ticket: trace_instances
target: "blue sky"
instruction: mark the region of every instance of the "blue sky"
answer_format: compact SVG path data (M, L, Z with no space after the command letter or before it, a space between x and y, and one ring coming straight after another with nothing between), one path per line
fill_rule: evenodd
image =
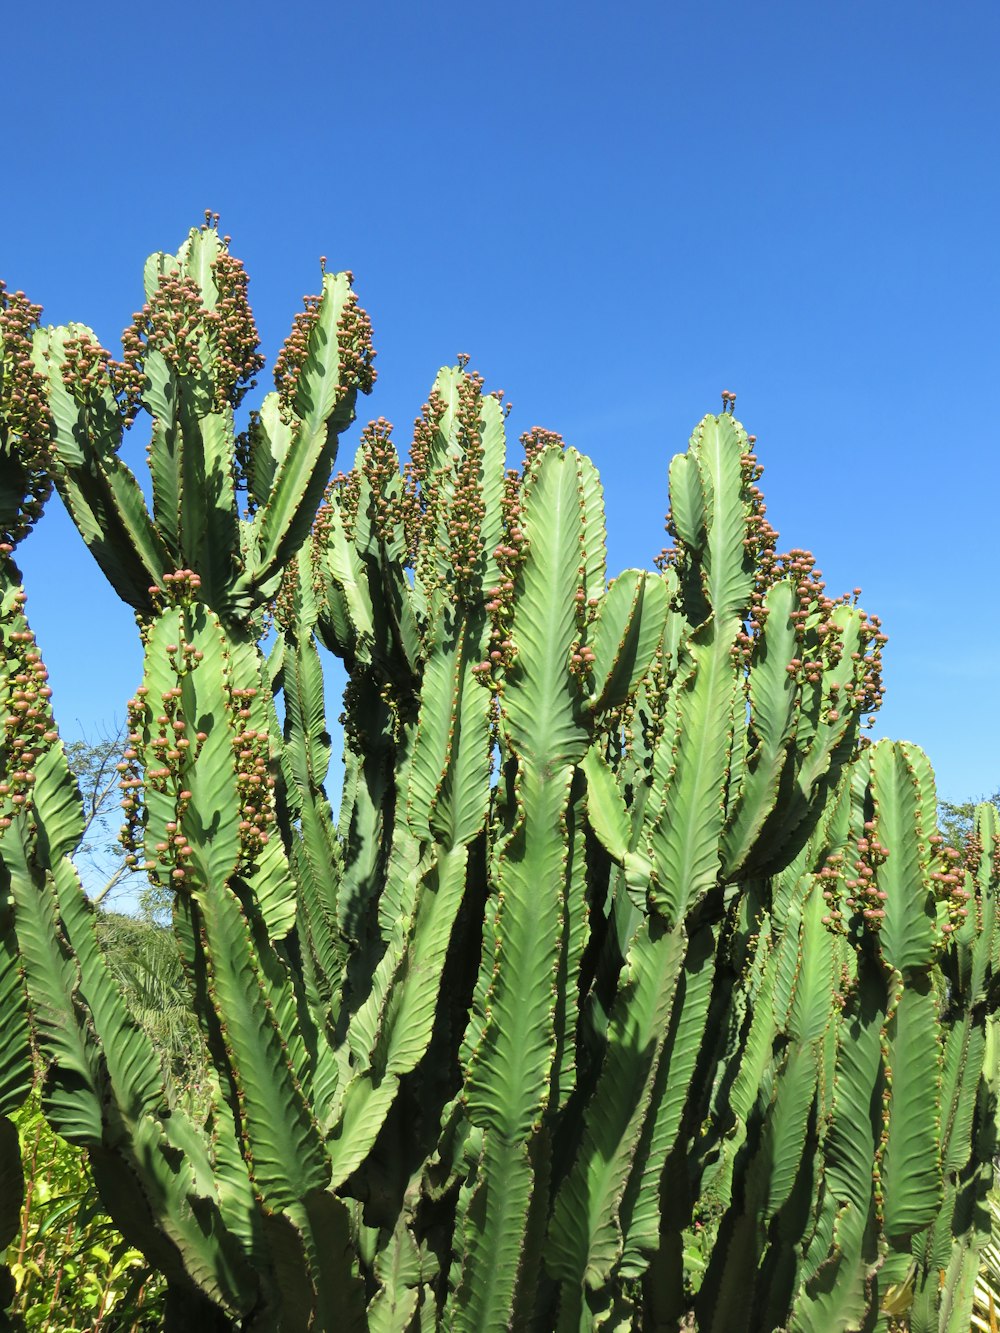
M45 321L83 320L111 347L141 298L141 263L152 249L174 249L211 206L247 267L265 351L272 360L304 293L316 290L319 257L351 270L374 324L380 382L362 410L394 420L402 447L438 366L461 352L513 401L512 434L542 423L593 456L606 483L611 565L647 564L662 545L668 462L724 388L738 392L737 414L758 438L770 515L786 546L812 548L834 593L861 584L863 604L886 622L888 695L877 732L919 742L930 752L946 799L984 793L1000 786L1000 720L997 538L1000 480L993 401L997 390L1000 10L992 0L699 3L312 4L76 5L61 0L41 9L14 5L4 19L5 199L0 221L0 276L45 306ZM57 715L68 736L113 722L140 677L135 630L55 502L22 552L30 613L50 669Z

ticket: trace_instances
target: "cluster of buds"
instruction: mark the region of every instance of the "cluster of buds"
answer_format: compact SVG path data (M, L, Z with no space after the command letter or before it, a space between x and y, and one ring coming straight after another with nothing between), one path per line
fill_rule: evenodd
M934 867L929 876L939 908L939 918L943 916L940 927L943 936L949 936L962 925L968 915L969 904L973 895L966 886L966 873L962 865L962 857L959 851L945 843L942 835L935 833L928 839L934 859Z
M376 536L380 542L387 543L391 541L401 519L400 479L399 458L391 438L393 426L383 416L365 426L361 436L362 471L368 483L371 497L371 518Z
M722 403L722 410L723 414L733 414L735 410L736 396L735 392L729 391L722 391L721 395Z
M161 578L162 587L153 584L147 589L151 598L180 606L189 606L199 600L201 584L200 576L190 568L177 571L164 573Z
M0 626L4 648L4 668L0 680L0 711L3 729L0 739L0 829L7 829L18 810L30 807L37 760L45 749L58 739L52 717L48 673L23 614L26 594L18 588L4 605ZM3 543L0 552L10 554L10 543Z
M856 854L853 864L854 877L844 879L845 898L844 905L856 914L860 914L860 919L868 929L876 933L880 930L886 914L884 905L888 897L887 892L878 886L878 869L889 858L889 849L874 836L875 826L873 821L866 821L863 827L863 835L856 840Z
M361 474L353 468L349 473L339 472L331 479L313 525L314 546L317 554L325 550L327 537L332 519L332 512L334 505L339 511L345 532L349 540L353 539L361 492Z
M373 348L370 318L351 290L346 298L337 326L337 338L339 365L338 401L355 389L370 394L376 378L374 363L377 354ZM325 294L303 296L303 309L294 318L292 328L276 359L274 371L275 384L286 421L296 417L295 403L302 371L309 358L311 344ZM353 275L348 272L346 276L352 283Z
M32 361L32 333L42 315L41 307L30 303L23 292L8 293L0 281L0 463L8 476L3 507L0 511L0 543L13 547L27 533L39 517L51 491L51 429L44 384Z
M266 730L259 730L250 725L253 719L253 701L258 693L256 688L230 690L232 715L236 733L232 742L236 763L237 784L239 797L239 827L242 859L245 867L253 865L268 842L275 819L273 796L275 781L271 771L269 738Z
M274 369L274 380L286 421L294 417L294 405L300 376L308 355L310 341L319 316L323 295L307 295L302 298L304 308L295 315L291 330L276 358Z
M256 377L264 367L265 359L259 350L260 339L247 294L248 276L242 261L231 255L225 247L213 262L212 271L218 294L214 323L216 383L216 401L220 408L226 404L236 409L248 391L256 386ZM223 243L228 247L228 236Z
M657 646L643 685L633 704L633 712L626 716L627 729L625 738L633 755L636 731L642 736L642 748L647 768L651 767L654 753L663 733L667 708L670 698L670 688L676 668L676 664L661 643Z
M183 831L183 820L193 795L185 786L185 771L207 738L205 733L197 733L193 743L180 704L182 693L180 686L170 687L160 695L160 713L155 713L148 701L148 687L142 686L128 706L129 727L128 746L118 767L126 821L122 831L122 842L126 852L126 864L137 865L141 838L141 810L145 788L171 796L175 815L165 825L163 839L151 848L146 842L144 869L152 876L167 876L178 889L190 878L190 860L194 853ZM167 646L173 665L177 665L178 653L189 670L194 660L194 650L190 644ZM143 747L146 754L146 771L144 784L140 766Z
M514 643L510 636L513 612L515 583L525 556L525 539L521 527L522 509L522 478L518 471L510 469L505 472L502 506L504 541L493 553L498 568L499 580L489 593L485 608L491 622L488 657L472 669L482 685L493 687L495 674L510 668L514 660Z
M228 252L229 237L224 237L223 246L211 267L217 297L211 310L205 307L203 294L196 280L176 269L160 274L155 292L122 333L123 361L113 369L126 426L131 425L141 405L145 384L145 362L150 349L160 353L178 376L211 373L214 382L213 397L216 410L238 406L265 362L259 352L259 337L247 295L248 278L243 263ZM218 215L207 212L203 230L217 229Z
M189 862L194 852L181 828L193 794L184 786L184 773L192 748L187 725L180 708L181 688L175 685L160 696L160 712L156 715L149 701L149 687L141 686L128 704L128 744L117 767L125 821L120 834L127 866L137 867L140 863L140 854L145 855L141 865L155 884L165 877L179 889L190 876ZM165 823L163 840L150 847L144 836L144 797L147 786L151 790L171 796L175 815ZM194 746L195 756L206 738L205 733L198 733ZM146 752L146 776L142 776L142 751Z
M122 332L123 359L117 378L127 424L131 424L140 408L145 384L145 362L149 351L158 351L177 376L195 376L207 370L209 328L218 318L204 308L201 290L193 278L176 269L161 274L151 299L134 315L131 324Z
M972 885L975 891L971 900L975 908L977 921L977 932L982 930L983 922L983 903L980 889L984 877L993 884L994 888L1000 888L1000 839L995 843L989 862L984 864L984 845L982 839L973 827L969 832L965 840L961 861L967 877L966 883Z
M833 618L834 608L849 601L847 594L835 599L828 596L814 557L810 552L796 548L777 557L775 563L775 579L789 579L794 583L797 607L789 616L795 627L799 651L785 669L804 686L821 686L824 672L835 668L844 657L843 630ZM843 707L857 712L874 711L882 700L881 662L882 648L887 638L882 634L879 619L860 611L861 625L858 648L851 656L855 664L854 679L842 687L835 681L830 683L830 698L825 716L827 723L838 723ZM854 589L855 602L860 590Z
M837 933L846 934L849 921L869 932L878 933L886 916L885 905L888 895L879 885L878 870L889 858L889 849L877 839L875 821L864 822L862 835L856 840L853 861L849 869L844 852L834 852L827 857L818 877L823 886L823 897L828 909L822 922ZM933 867L927 874L938 904L941 935L946 938L958 928L967 916L970 894L965 885L965 877L958 867L959 853L945 844L938 833L929 838Z
M521 435L520 442L525 452L521 472L522 478L526 477L532 469L537 458L548 448L557 448L562 449L564 445L563 437L558 433L539 426L535 426Z
M68 338L64 342L64 364L61 379L80 407L91 407L108 392L113 392L112 372L116 365L108 352L89 333L81 333L77 336Z
M488 658L472 669L482 684L492 687L495 674L512 667L514 659L514 643L510 637L515 585L526 554L526 542L522 528L523 510L523 486L529 463L534 461L544 444L535 447L540 427L520 437L526 453L524 470L506 469L501 507L504 541L493 552L500 579L491 591L485 607L491 621L491 633ZM561 439L553 434L550 442L561 445Z
M290 561L283 569L277 592L270 607L275 622L286 629L294 626L296 621L299 577L299 569L297 561ZM319 592L321 575L320 562L314 549L312 563L312 582L315 591Z
M743 542L745 558L753 567L754 577L745 629L738 635L735 651L743 665L749 665L754 645L764 631L767 615L766 596L775 579L777 533L766 517L767 509L763 493L758 484L764 473L753 448L757 438L751 434L748 438L749 448L740 458L745 508L745 536Z
M459 452L456 462L453 490L444 521L445 549L441 552L452 580L452 598L454 602L467 601L478 594L482 575L482 524L486 512L483 497L483 446L480 415L483 381L481 376L469 371L459 383L456 418Z
M178 682L161 693L158 711L150 699L149 686L141 685L128 705L128 745L118 766L124 821L120 835L128 866L138 866L140 851L145 851L144 869L153 877L168 876L178 888L191 876L188 863L194 852L182 830L183 818L192 798L187 786L188 774L208 735L194 731L181 711L182 687ZM147 788L170 798L176 813L166 827L166 840L149 847L144 836L144 794ZM162 575L163 589L155 585L148 590L154 598L164 597L182 608L197 599L201 578L187 569ZM173 677L179 682L195 670L205 657L202 650L179 634L180 642L163 645Z
M801 635L804 631L807 622L815 618L817 613L822 617L829 616L837 602L826 595L825 584L813 553L800 548L793 548L788 552L777 556L775 562L775 579L790 579L794 586L798 607L790 613L790 618Z
M827 910L822 919L824 924L836 933L847 934L850 921L876 934L880 929L885 917L886 892L878 887L878 869L888 858L889 850L874 837L874 822L868 821L855 845L853 867L848 867L846 854L841 850L828 854L817 878L822 886L822 894Z
M248 415L248 423L245 429L235 434L234 441L234 458L235 480L237 489L245 491L245 518L251 521L258 507L258 499L254 496L249 480L253 473L253 461L257 448L268 448L260 439L262 429L260 413L252 408Z
M124 821L120 831L120 840L124 850L126 865L137 867L143 848L143 785L140 755L147 715L145 700L149 689L142 685L127 705L127 746L117 767L122 795L121 805ZM152 874L156 867L154 862L148 860L143 867Z
M189 862L194 853L183 831L183 818L191 800L186 778L208 735L193 731L181 708L183 692L179 682L160 694L158 712L150 700L148 686L140 686L128 705L128 745L118 766L124 821L120 837L126 853L126 865L138 866L140 850L145 850L144 869L153 877L168 876L178 888L190 877ZM166 826L165 839L151 848L144 839L143 797L147 788L171 799L175 813ZM178 682L197 668L205 655L196 645L181 638L181 642L164 645L172 673ZM198 584L198 576L187 570L163 576L165 585L181 599L188 600Z
M858 665L852 699L853 704L860 712L875 713L881 705L885 693L882 672L882 653L888 637L882 630L880 617L862 613L863 621L858 651L852 657ZM868 717L868 726L874 725L874 717Z
M426 488L434 442L447 405L437 392L433 390L415 421L409 458L403 470L402 518L407 549L407 563L410 568L415 566L424 535L427 504Z

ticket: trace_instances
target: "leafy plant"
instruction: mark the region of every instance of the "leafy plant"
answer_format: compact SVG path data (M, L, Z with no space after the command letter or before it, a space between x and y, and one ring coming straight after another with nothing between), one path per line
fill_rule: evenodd
M27 1186L19 1233L12 1245L9 1260L17 1289L12 1308L14 1328L49 1333L72 1333L82 1329L137 1332L162 1328L165 1285L161 1277L150 1269L142 1254L127 1244L104 1213L83 1152L65 1142L50 1129L42 1115L36 1096L16 1116L27 1174Z

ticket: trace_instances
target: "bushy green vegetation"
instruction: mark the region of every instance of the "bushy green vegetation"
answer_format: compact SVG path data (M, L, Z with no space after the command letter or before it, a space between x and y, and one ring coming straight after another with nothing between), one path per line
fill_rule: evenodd
M12 1329L48 1333L77 1333L81 1330L102 1330L106 1333L160 1329L163 1325L165 1284L139 1251L126 1243L104 1210L84 1153L53 1132L41 1112L37 1093L15 1116L27 1180L20 1230L6 1257L17 1289L11 1309Z

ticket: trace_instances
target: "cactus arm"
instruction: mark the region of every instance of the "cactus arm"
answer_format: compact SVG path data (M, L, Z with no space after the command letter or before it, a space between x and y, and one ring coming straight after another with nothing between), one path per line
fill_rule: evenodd
M142 358L142 403L153 419L152 442L148 453L153 492L155 522L177 568L195 568L201 576L206 601L222 610L242 552L235 495L233 405L242 396L241 381L253 372L254 361L239 367L234 359L253 358L244 343L248 335L255 346L256 335L242 283L230 287L225 304L225 319L220 311L219 264L230 262L225 246L211 226L192 230L176 256L151 255L144 273L148 305L124 337L133 341L126 351ZM176 284L188 284L179 302ZM241 345L238 351L232 342L238 329Z
M419 1306L425 1304L434 1309L434 1301L426 1284L432 1273L423 1248L417 1244L410 1229L408 1212L405 1208L400 1214L388 1244L378 1252L375 1261L375 1273L381 1288L369 1304L367 1313L369 1333L396 1333L414 1328L413 1321Z
M363 944L367 942L371 914L386 872L394 826L396 795L393 779L393 722L388 705L381 696L377 681L366 675L352 682L349 722L354 715L365 719L366 743L363 752L357 753L349 744L345 746L345 786L340 815L340 834L343 846L343 868L338 889L337 912L341 929L346 936Z
M307 333L298 374L288 396L287 407L296 419L293 436L276 469L270 493L255 521L257 555L252 568L237 585L237 593L250 578L255 586L263 589L291 558L307 536L335 459L338 435L353 421L357 390L368 391L372 383L370 336L366 317L358 309L347 274L324 275L322 294Z
M285 793L291 815L298 818L299 829L288 829L294 875L298 888L297 926L302 940L306 983L312 986L310 1001L320 1029L336 1018L335 1011L346 960L346 947L337 922L338 875L340 854L335 838L332 816L323 785L329 761L329 743L325 715L322 668L312 638L303 641L279 639L286 647L282 677L285 707L285 740L283 759L294 776ZM325 1107L333 1096L331 1069L325 1087L316 1086L316 1105ZM316 1044L317 1078L320 1063L326 1064L324 1040Z
M667 932L654 922L641 926L632 947L611 1016L605 1060L595 1094L585 1114L583 1142L579 1154L556 1199L545 1252L546 1269L564 1284L564 1301L581 1299L583 1286L600 1288L621 1254L619 1210L654 1089L658 1059L670 1027L675 992L684 964L686 941L683 931Z
M221 412L206 412L186 383L182 381L178 396L178 418L184 441L180 463L180 538L176 567L197 569L202 578L204 599L212 606L226 611L234 573L242 556L233 469L233 425L231 408ZM154 442L153 455L159 453Z
M253 1180L263 1199L273 1207L289 1210L312 1191L326 1187L329 1168L295 1068L301 1062L290 1047L288 1027L292 1004L285 986L276 992L270 971L260 958L236 896L229 889L217 887L199 895L204 921L213 996L240 1095L251 1156Z
M938 1022L935 997L931 991L908 986L902 989L889 1031L892 1048L892 1079L888 1137L882 1169L884 1195L884 1230L890 1241L899 1241L928 1225L935 1216L941 1198L941 1166L939 1157Z
M342 646L341 651L349 647L352 656L359 652L361 645L369 646L375 639L374 613L369 592L366 569L354 541L349 538L339 506L333 504L330 509L329 520L325 541L320 558L325 560L348 619L350 639L342 629L337 637Z
M595 687L592 697L594 710L603 711L619 707L632 695L648 669L655 650L663 635L668 609L668 593L663 580L645 572L629 570L618 576L601 602L590 640L594 656L592 670Z
M494 944L494 981L486 1003L491 1015L467 1077L467 1102L472 1122L491 1129L508 1141L524 1141L546 1102L547 1081L555 1050L555 997L553 987L559 965L563 922L562 880L565 869L565 854L559 832L569 796L571 775L542 779L529 769L518 780L518 804L532 815L512 836L502 854L499 871L501 901ZM519 904L519 912L503 911L505 901Z
M483 517L480 532L482 587L484 593L492 593L500 580L495 551L504 537L502 505L506 441L503 409L497 397L488 394L479 398L479 424L482 444L481 491L483 506Z
M165 1100L159 1061L145 1034L135 1027L111 978L97 944L92 913L72 864L65 857L54 870L59 922L80 968L78 993L102 1038L103 1062L114 1107L111 1117L102 1107L106 1127L100 1144L91 1145L91 1157L102 1188L121 1203L123 1225L132 1212L136 1238L154 1254L163 1247L163 1235L175 1244L183 1263L183 1274L177 1273L177 1258L168 1263L174 1280L194 1280L205 1293L233 1309L247 1309L258 1287L251 1274L260 1262L259 1239L253 1221L254 1203L242 1163L228 1166L229 1189L220 1190L213 1156L208 1144L179 1108L173 1108L165 1123L159 1119ZM213 1216L214 1240L182 1206L189 1199ZM144 1205L136 1211L123 1197L139 1183ZM219 1103L223 1135L232 1134L232 1123ZM180 1173L171 1160L182 1151L186 1165Z
M374 976L371 993L352 1019L347 1038L357 1060L357 1071L340 1096L341 1105L328 1140L335 1186L347 1177L369 1153L395 1096L400 1077L414 1070L429 1048L437 1010L445 959L465 889L468 858L468 845L460 844L446 852L432 853L417 873L410 898Z
M599 745L595 744L587 752L581 764L587 783L587 812L589 822L602 845L615 862L621 863L629 852L632 831L628 809L614 773L601 753Z
M879 953L890 972L890 1005L886 1035L891 1051L891 1094L883 1170L885 1199L883 1225L888 1239L898 1241L930 1224L937 1210L941 1192L938 1022L936 999L928 975L937 951L937 922L924 823L936 827L936 808L926 786L930 766L916 748L881 743L873 747L871 777L874 812L872 843L888 848L888 859L877 867L878 889L887 895L878 940Z
M624 1279L641 1277L658 1250L662 1249L666 1194L671 1187L666 1163L676 1143L686 1105L694 1093L696 1064L702 1048L716 973L715 940L712 931L706 931L689 947L658 1065L655 1085L639 1151L621 1205L622 1251L618 1269Z
M550 1081L550 1114L563 1111L577 1085L578 1052L576 1042L581 1014L581 968L590 933L590 913L586 835L584 781L577 775L574 780L566 816L566 855L564 875L564 940L556 981L558 989L556 1013L554 1022L557 1054ZM532 1254L537 1255L542 1236L528 1246Z
M265 504L271 492L277 470L288 452L294 436L293 425L282 416L279 395L275 390L264 396L258 415L251 416L247 434L250 462L247 478L248 494L253 505L257 507Z
M549 1081L563 1071L557 980L560 969L574 966L566 919L569 861L567 814L574 769L588 749L588 733L580 715L581 689L568 668L579 630L578 592L586 568L580 563L590 466L575 453L551 447L534 459L524 495L522 523L527 553L517 579L510 636L516 647L516 659L503 688L504 738L517 762L512 821L496 861L497 907L490 938L485 939L478 998L463 1048L468 1051L463 1095L472 1124L485 1131L487 1147L460 1232L468 1239L458 1286L459 1309L488 1286L495 1310L513 1309L528 1293L518 1288L529 1275L525 1246L532 1227L532 1181L540 1127L548 1106L557 1104L560 1093ZM489 1327L499 1326L491 1312Z
M240 806L234 750L236 732L226 698L228 672L223 659L227 643L217 619L201 603L167 608L152 626L147 640L142 717L141 753L146 756L144 796L146 810L145 847L148 861L154 861L154 845L168 849L160 853L158 874L164 886L174 888L173 871L186 869L172 850L175 836L185 837L193 850L192 864L205 883L227 883L240 861L241 838L231 812ZM188 741L182 754L175 744L174 737ZM174 689L181 691L179 701L172 698ZM179 792L190 791L190 797L182 799Z
M733 695L737 688L736 670L730 650L736 624L728 634L722 627L710 623L698 630L689 642L688 650L693 669L680 686L678 705L679 743L665 798L659 793L660 812L649 832L649 848L655 876L650 893L651 903L669 924L682 920L690 905L716 885L720 873L719 845L724 819L724 795L733 711ZM670 741L668 732L660 745Z
M581 504L582 532L582 583L586 601L603 598L607 589L606 532L604 495L598 472L586 459L588 465L579 470L579 493Z
M878 888L888 895L884 903L885 918L879 933L879 951L887 966L908 980L918 972L925 973L933 963L938 939L927 857L921 823L925 815L913 757L900 746L881 744L873 748L872 784L875 807L875 830L872 836L890 850L886 863L878 867ZM936 818L932 813L930 828L936 827Z
M787 668L795 656L796 642L795 628L790 616L795 607L793 584L783 579L769 589L765 599L766 617L763 633L755 646L749 679L749 694L754 745L741 769L744 773L738 799L729 813L722 852L726 876L735 876L746 861L764 823L774 807L782 771L789 758L789 741L795 725L796 681Z
M438 1003L442 972L455 921L465 889L469 847L463 843L442 854L421 893L405 965L408 973L407 984L399 988L387 1030L385 1057L385 1067L391 1075L400 1075L414 1069L429 1046Z
M347 1211L344 1204L327 1191L331 1167L308 1101L308 1069L304 1045L296 1029L296 1001L280 960L273 954L266 938L249 924L234 893L226 888L210 887L199 896L204 923L211 989L238 1094L250 1172L256 1190L272 1220L269 1244L277 1248L278 1280L291 1301L301 1280L295 1276L298 1265L313 1291L309 1307L320 1320L329 1320L338 1308L349 1316L347 1327L363 1327L359 1289L347 1240Z
M867 1307L865 1286L867 1262L875 1257L865 1246L872 1204L872 1165L876 1156L877 1133L872 1104L881 1071L880 1035L885 1015L885 994L883 982L867 973L862 976L848 1008L838 1052L831 1121L826 1142L824 1183L819 1203L818 1224L812 1242L807 1248L800 1285L791 1303L790 1333L817 1333L864 1319Z
M239 867L254 889L257 906L274 938L286 935L294 918L294 891L280 843L267 834L273 820L267 763L269 725L256 650L226 636L217 617L202 603L193 601L181 590L176 604L165 609L150 628L146 653L143 693L133 706L132 721L138 763L145 765L144 779L130 778L142 792L146 864L165 887L175 888L197 873L205 883L226 883ZM186 841L189 852L176 851Z
M529 1147L522 1143L505 1143L498 1133L487 1130L474 1188L466 1208L459 1204L455 1253L462 1256L459 1274L449 1306L450 1326L457 1333L497 1333L508 1328L508 1316L523 1261L522 1240L530 1207L534 1170Z
M78 400L66 358L67 340L84 340L96 347L94 336L85 326L75 324L38 331L35 337L34 361L46 378L53 431L52 443L56 464L54 479L71 517L99 565L121 598L143 613L151 607L148 590L170 566L169 553L153 523L137 481L116 452L121 440L122 420L105 375L102 387L90 391L85 404Z
M749 603L755 570L746 548L748 506L740 460L747 447L747 438L742 428L730 415L706 416L697 428L690 452L697 459L710 520L703 555L703 577L708 601L717 620L725 622L734 615L742 616Z
M410 765L406 818L413 835L424 841L438 840L449 849L469 842L483 828L489 808L490 728L490 696L472 672L481 660L486 632L485 616L478 615L463 617L429 655L424 673L420 709Z
M505 722L511 746L524 765L542 767L553 773L561 766L581 761L587 748L587 736L579 722L579 688L567 668L577 629L576 591L580 588L579 557L583 533L579 489L592 465L572 450L564 454L547 450L526 485L524 526L529 554L520 576L522 581L516 596L512 635L517 654L504 699Z

